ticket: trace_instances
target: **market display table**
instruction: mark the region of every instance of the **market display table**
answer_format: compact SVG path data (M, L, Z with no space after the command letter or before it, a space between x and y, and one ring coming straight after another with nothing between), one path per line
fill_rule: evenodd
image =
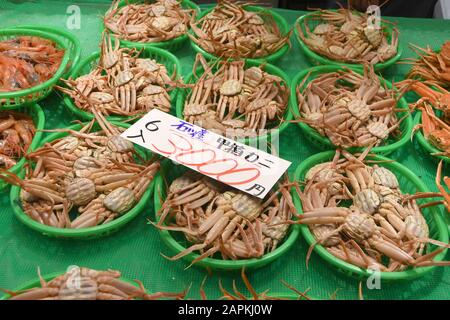
M157 229L147 223L147 219L154 217L153 203L149 202L145 211L120 231L108 237L88 241L60 240L46 237L26 227L13 216L9 201L9 190L3 190L0 196L0 288L13 289L37 276L36 270L39 265L43 274L65 271L70 264L98 269L115 269L121 271L124 277L131 279L141 279L149 291L180 291L192 284L188 298L200 298L199 287L207 271L195 266L185 270L187 263L183 260L172 262L163 258L159 253L172 254L160 239ZM271 293L291 293L279 280L283 280L302 291L311 287L309 294L317 298L358 299L358 280L344 275L313 253L307 270L305 263L308 246L300 235L296 245L284 256L264 268L248 272L249 279L258 293L270 288ZM49 25L58 28L66 28L66 21L69 16L66 12L69 5L76 4L81 10L81 30L71 30L81 41L83 57L99 49L101 22L100 18L110 5L109 1L72 1L68 3L47 0L30 2L0 1L0 28L23 24ZM450 299L450 268L439 268L424 277L410 282L381 283L381 289L368 290L363 284L364 299ZM450 27L450 21L423 19L387 18L398 23L403 58L415 56L408 46L410 42L423 47L428 44L437 49L448 38ZM434 180L437 163L427 155L413 142L389 156L405 165L418 175L432 190L436 190ZM300 162L319 151L304 137L297 124L291 124L280 138L281 157L293 162L289 170L291 175ZM59 93L55 93L40 103L47 117L46 129L68 126L74 119L64 106ZM292 79L296 73L311 66L301 52L293 35L291 51L275 64L284 70ZM218 283L221 278L225 287L231 289L233 279L239 280L239 273L214 272L208 279L205 285L206 295L211 299L221 297ZM189 43L174 54L181 60L183 76L190 73L195 54ZM405 65L395 65L383 73L388 80L402 80L409 67ZM286 19L291 26L303 12L274 9ZM450 175L450 170L446 167L443 174ZM240 281L238 286L245 292Z

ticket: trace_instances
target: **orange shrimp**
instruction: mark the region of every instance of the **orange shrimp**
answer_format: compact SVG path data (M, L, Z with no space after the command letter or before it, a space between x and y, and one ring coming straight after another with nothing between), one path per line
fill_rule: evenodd
M0 152L5 155L12 157L16 155L17 156L19 156L24 152L25 148L21 146L21 139L18 133L15 129L8 129L4 131L3 132L4 139L1 145Z
M22 156L28 149L32 141L35 131L33 120L28 115L12 111L3 111L0 115L0 158L0 167L4 166L7 168L15 164L16 159Z
M30 87L30 85L27 79L22 72L27 72L32 70L28 66L25 61L8 57L0 53L0 66L5 69L3 75L2 73L3 79L3 86L11 90L15 90Z
M53 42L51 40L45 39L38 37L21 37L21 44L22 42L24 46L26 41L28 47L37 47L37 48L41 47L45 47L51 49L55 49L54 46Z
M10 116L6 119L1 119L0 122L0 132L2 132L7 129L8 129L14 125L15 121L14 117L12 115L8 115Z
M34 133L34 126L32 125L30 126L29 120L17 120L14 125L14 129L18 134L20 138L25 146L24 150L28 149L28 147L31 143Z
M25 36L0 42L0 92L6 92L29 88L50 79L59 67L65 52L64 50L58 49L52 41L36 37L25 37Z
M49 68L46 64L42 63L35 65L35 70L37 73L45 78L49 78L55 72Z

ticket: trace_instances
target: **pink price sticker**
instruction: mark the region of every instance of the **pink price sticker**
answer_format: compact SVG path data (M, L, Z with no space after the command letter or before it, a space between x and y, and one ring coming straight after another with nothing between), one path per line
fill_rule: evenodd
M291 162L217 134L156 109L154 109L121 134L122 137L153 152L168 158L193 170L259 198L263 199L288 168Z

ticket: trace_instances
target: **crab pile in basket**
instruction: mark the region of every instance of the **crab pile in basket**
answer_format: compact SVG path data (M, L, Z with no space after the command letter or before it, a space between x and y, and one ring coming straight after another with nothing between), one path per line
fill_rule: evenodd
M317 244L321 244L333 255L345 261L362 268L390 272L403 270L410 266L415 267L437 265L450 265L450 262L434 262L433 258L450 245L430 239L428 223L415 199L415 195L410 196L401 191L399 182L395 174L380 164L368 165L363 161L368 151L358 156L338 150L333 161L319 164L313 167L307 172L303 191L299 191L304 213L298 216L298 223L309 225L316 240L312 247ZM444 247L431 252L426 250L428 244Z
M201 55L197 55L193 73L195 75L197 64L201 62L204 72L194 84L188 85L191 89L184 104L183 116L188 121L220 134L239 138L261 134L261 130L276 127L288 107L289 93L286 81L278 76L264 71L264 66L246 66L244 61L218 62L217 70L213 70L214 65L207 63Z
M135 150L133 144L120 136L122 129L107 122L99 112L97 116L100 131L93 130L94 120L85 125L78 131L67 129L57 129L52 131L65 133L69 135L54 140L26 155L31 164L26 167L25 177L22 179L12 173L2 170L0 179L17 186L21 187L20 200L22 209L32 219L42 224L59 228L85 228L107 223L119 217L134 207L148 187L159 167L159 162L152 162L140 164L139 155ZM70 210L77 209L75 216Z
M144 3L128 4L119 8L120 0L115 0L110 9L105 16L104 21L106 27L116 36L121 39L136 42L141 42L152 43L166 41L173 39L186 34L188 30L189 23L193 15L193 10L183 9L179 1L173 0L158 0L153 3Z
M194 251L199 251L200 255L193 260L194 263L208 257L212 257L216 253L220 253L223 259L245 259L262 257L266 253L275 250L285 237L288 231L288 222L295 211L289 190L289 183L281 184L263 200L239 191L221 183L193 172L188 172L173 181L170 185L168 194L161 208L156 226L161 229L181 232L192 245L170 259L174 260L185 256Z
M134 116L147 112L155 108L169 113L171 106L171 100L168 92L173 88L175 74L169 75L166 66L150 58L139 57L142 53L135 49L121 47L117 39L112 40L111 36L103 36L99 63L88 73L77 78L64 81L68 88L58 86L58 89L67 94L73 99L77 108L91 113L95 110L105 115Z
M230 1L220 0L213 10L190 25L195 36L191 36L191 40L203 49L217 57L234 58L258 58L267 56L279 50L289 42L290 33L282 34L277 23L270 12L266 12L262 11L258 12L247 10L246 6Z
M398 46L398 38L399 34L397 29L393 28L391 33L388 33L385 27L381 25L381 21L375 21L369 18L368 14L364 14L346 9L342 8L335 11L331 10L320 10L304 17L302 25L297 25L298 34L304 43L313 51L332 60L350 63L365 63L376 64L387 61L397 54Z
M320 135L328 137L334 145L345 148L356 147L378 146L391 136L395 138L400 136L399 125L408 115L398 120L398 111L397 104L400 94L394 89L390 89L382 84L379 77L375 73L372 66L365 64L364 76L350 69L345 69L321 74L314 78L309 73L297 87L298 106L301 116L299 120L309 125L318 131Z

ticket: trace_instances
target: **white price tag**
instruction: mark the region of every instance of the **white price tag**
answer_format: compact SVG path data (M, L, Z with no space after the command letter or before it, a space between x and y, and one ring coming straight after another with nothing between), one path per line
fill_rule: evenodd
M224 137L161 111L154 109L120 135L132 142L194 170L221 182L257 197L264 198L292 163L257 149Z

